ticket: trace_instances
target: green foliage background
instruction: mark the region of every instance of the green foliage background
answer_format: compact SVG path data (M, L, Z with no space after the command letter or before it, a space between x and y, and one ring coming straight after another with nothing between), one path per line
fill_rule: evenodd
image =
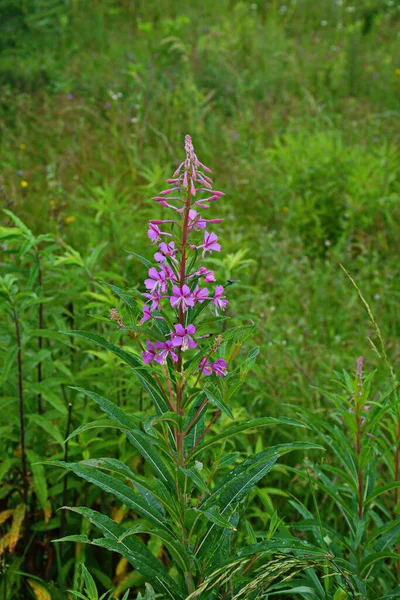
M40 424L61 448L68 402L76 399L80 407L73 415L74 428L100 415L67 386L94 380L97 390L139 411L147 409L137 387L113 358L82 343L81 356L55 333L61 329L93 329L110 332L110 326L93 317L105 317L116 302L103 280L125 289L137 286L146 271L126 250L151 257L145 226L148 218L163 218L158 206L150 202L180 158L183 136L190 132L201 160L213 165L217 186L227 194L217 207L226 220L219 226L224 252L211 262L222 279L237 281L230 288L229 313L238 324L257 324L253 339L261 348L256 367L235 401L235 416L282 416L289 402L325 414L328 404L317 387L330 387L333 370L351 369L361 353L370 369L377 367L376 384L383 383L387 371L366 337L377 338L355 290L338 264L343 264L356 280L379 322L390 364L397 365L400 348L397 309L399 293L400 168L399 163L400 66L399 3L385 0L300 0L245 2L222 0L185 3L175 0L0 0L0 29L1 195L3 206L19 216L36 237L47 232L53 236L43 256L46 331L53 346L52 355L42 353L48 387L42 394L56 412L46 416L63 431L59 434ZM0 266L3 274L10 271L20 279L20 289L34 288L29 260L5 239ZM9 352L13 324L3 319L1 344L5 407L15 395L15 377ZM37 366L36 347L32 341L36 307L27 304L25 359L29 375ZM105 440L87 437L72 449L74 459L92 457ZM116 565L110 563L102 572L97 563L97 578L105 588L112 583ZM16 417L13 431L1 452L14 456L18 442ZM124 442L111 435L105 441L108 452L125 454ZM54 476L43 504L63 491L56 469ZM254 451L266 434L240 440L241 450ZM285 442L292 433L270 428L267 441ZM33 433L30 442L40 456L47 450ZM38 389L28 386L33 414ZM63 404L53 398L61 385ZM89 485L82 495L97 496ZM13 225L4 214L3 226Z

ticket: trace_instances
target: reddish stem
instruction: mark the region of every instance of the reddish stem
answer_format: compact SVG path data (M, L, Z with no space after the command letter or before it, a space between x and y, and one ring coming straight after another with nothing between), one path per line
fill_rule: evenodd
M188 182L187 195L186 199L184 217L184 221L182 229L181 252L181 258L179 282L181 290L185 284L186 274L186 250L188 234L189 214L191 203L191 193L190 189L191 179L189 175ZM177 382L176 397L176 411L179 415L183 415L182 402L184 383L181 378L181 380ZM177 443L178 459L180 464L184 465L184 432L178 432L177 437ZM179 308L179 322L182 327L184 327L185 316L182 304ZM177 367L177 371L182 375L182 352L180 349L179 353Z

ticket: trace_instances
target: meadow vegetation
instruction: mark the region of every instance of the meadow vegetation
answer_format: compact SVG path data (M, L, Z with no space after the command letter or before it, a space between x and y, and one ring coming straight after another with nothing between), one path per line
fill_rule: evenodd
M72 599L72 592L92 600L109 590L113 598L166 598L151 573L136 567L129 554L111 552L106 537L88 547L105 525L90 510L108 516L115 525L117 537L143 544L149 564L156 558L174 598L295 598L330 600L398 598L400 565L399 466L400 420L396 373L399 354L399 216L400 10L397 2L386 0L277 0L252 2L225 0L184 3L174 0L3 0L0 5L1 218L0 345L2 420L0 426L0 598ZM200 161L212 167L216 189L226 192L212 213L225 221L212 225L223 246L206 261L226 290L230 305L210 330L223 336L221 357L229 363L233 379L221 378L206 410L211 427L200 446L185 447L188 454L203 453L176 478L178 499L189 513L211 492L199 522L220 532L199 563L191 555L204 531L193 528L194 541L177 539L181 521L160 505L160 489L147 461L125 433L138 425L151 447L166 424L154 408L151 389L136 377L141 353L134 340L143 302L140 295L154 251L145 232L149 219L170 219L168 209L152 201L183 159L183 138L190 132ZM167 515L170 528L157 538L145 518L102 480L88 473L99 459L105 460L119 485L129 470L135 498L147 490L156 514ZM237 504L224 513L231 471L246 483ZM115 307L126 325L121 328L108 316ZM115 415L101 397L120 410L117 430ZM245 423L254 419L264 420L246 430ZM168 414L178 432L183 423ZM163 453L167 472L175 471ZM250 487L247 472L257 485Z

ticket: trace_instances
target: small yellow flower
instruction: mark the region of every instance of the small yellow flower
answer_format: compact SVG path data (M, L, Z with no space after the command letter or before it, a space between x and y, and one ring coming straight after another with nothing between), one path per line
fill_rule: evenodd
M28 185L28 181L24 180L20 180L22 181L20 183L21 187L25 188L28 187L29 183Z
M79 179L79 175L74 175L73 179L76 181L80 180Z
M26 145L23 143L20 144L20 149L23 150L26 148Z
M396 76L400 78L400 68L397 68L395 71Z
M50 200L49 203L50 206L53 210L56 206L56 202L54 200Z
M67 224L73 223L75 221L75 217L73 216L69 216L65 218L64 221Z
M284 206L283 209L284 212L288 212L289 210L288 206Z

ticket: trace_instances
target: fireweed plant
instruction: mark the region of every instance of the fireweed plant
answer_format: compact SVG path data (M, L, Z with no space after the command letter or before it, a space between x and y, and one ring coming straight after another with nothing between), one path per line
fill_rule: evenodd
M103 537L71 536L62 539L93 544L120 553L164 599L252 597L264 589L273 587L280 576L327 564L324 551L303 541L295 540L272 512L270 530L257 539L240 528L246 498L257 483L272 469L279 458L290 451L321 448L304 442L283 443L243 458L232 439L240 433L273 424L301 426L295 419L264 417L227 425L233 414L228 401L241 387L255 360L259 348L252 349L240 360L240 348L255 330L252 324L228 329L221 334L218 327L228 303L223 286L206 263L207 254L222 251L217 235L211 228L222 220L208 216L214 203L220 201L224 194L213 189L210 170L197 159L190 136L185 136L185 159L168 182L171 186L153 199L171 212L171 218L149 221L148 237L155 248L154 265L139 256L149 270L143 293L132 294L111 286L129 310L134 324L127 326L123 315L114 308L110 315L122 337L138 344L136 351L109 342L96 334L73 331L68 334L89 340L111 352L130 367L152 402L155 413L144 416L141 412L134 414L92 391L73 388L94 400L125 436L131 448L124 461L105 457L73 463L57 463L111 494L128 509L124 524L90 508L70 507L71 511L83 516L102 532ZM130 468L128 461L138 453L144 462L138 473ZM276 561L270 560L277 551L282 557Z

